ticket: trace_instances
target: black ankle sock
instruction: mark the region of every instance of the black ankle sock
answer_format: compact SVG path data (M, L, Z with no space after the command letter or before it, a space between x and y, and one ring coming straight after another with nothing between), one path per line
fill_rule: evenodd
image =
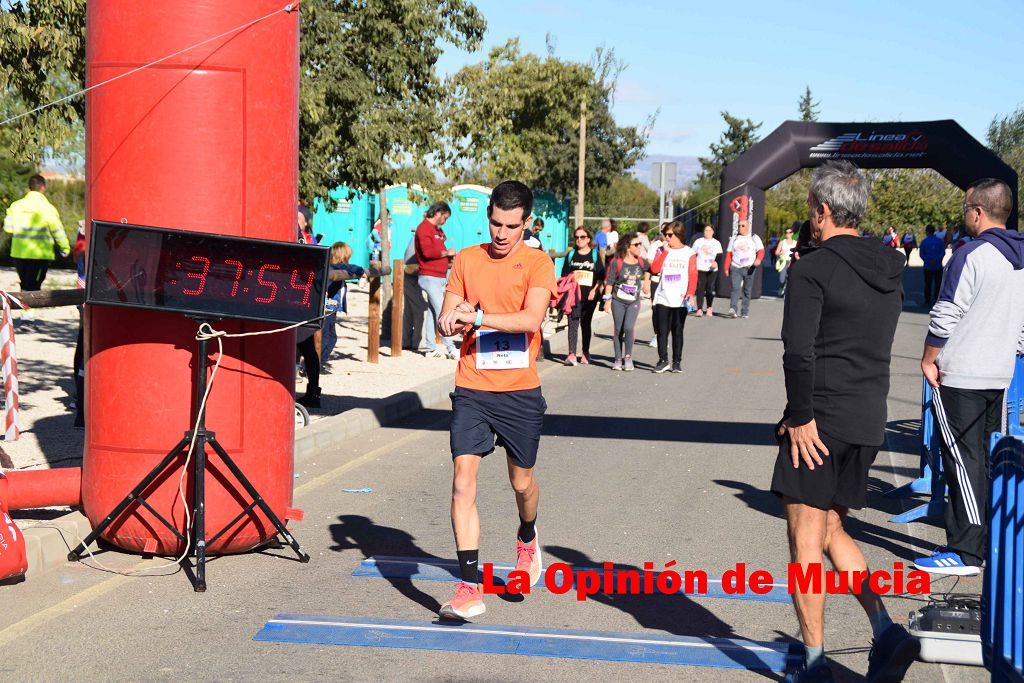
M536 518L528 522L524 520L520 517L520 524L518 532L518 538L525 543L530 543L536 538Z
M476 586L479 582L479 569L478 565L479 549L473 550L458 550L457 555L459 564L461 579L465 582Z

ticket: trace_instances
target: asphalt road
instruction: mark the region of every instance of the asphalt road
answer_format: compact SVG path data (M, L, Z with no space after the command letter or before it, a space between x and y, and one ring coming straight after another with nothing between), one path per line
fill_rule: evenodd
M194 595L184 575L127 578L77 564L26 585L0 587L0 680L309 680L313 679L372 680L754 680L779 676L736 670L486 654L254 642L251 638L278 613L390 618L429 622L455 584L352 577L354 567L374 555L455 557L448 515L450 476L446 404L430 408L398 427L377 430L299 470L295 501L307 516L294 530L314 560L303 566L282 550L219 558L208 564L209 592ZM651 375L655 350L637 346L637 373L613 373L600 365L570 368L548 361L541 365L548 410L538 469L542 500L538 523L546 560L591 565L607 561L639 567L646 561L719 574L739 562L783 576L787 558L780 504L767 490L776 453L769 433L783 406L779 301L755 301L750 320L688 319L683 374ZM741 637L764 641L792 641L799 631L789 604L677 596L598 596L585 602L541 590L518 602L491 596L480 623L676 635ZM881 493L916 476L915 422L920 417L917 360L927 318L910 311L902 316L894 350L887 447L878 457L870 480L871 508L856 514L850 526L875 568L908 561L942 542L941 530L928 524L892 525L885 520L913 503L881 497ZM483 531L481 561L513 563L517 514L500 451L484 462L478 492ZM852 597L838 596L828 602L826 644L840 680L857 680L866 669L870 627ZM906 680L989 680L984 669L918 664ZM107 551L96 557L116 569L163 564ZM886 601L894 618L902 618L921 603L891 597ZM981 580L962 580L957 591L980 591ZM611 344L604 339L595 349L603 365ZM649 323L643 321L639 338L650 337ZM371 493L345 493L342 489L366 487Z

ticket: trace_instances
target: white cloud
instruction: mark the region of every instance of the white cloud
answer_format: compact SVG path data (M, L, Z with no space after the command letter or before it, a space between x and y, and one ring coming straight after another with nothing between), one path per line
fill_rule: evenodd
M631 104L655 106L663 106L675 103L677 99L675 95L667 90L663 92L637 82L624 79L617 83L615 94L615 100L617 104Z

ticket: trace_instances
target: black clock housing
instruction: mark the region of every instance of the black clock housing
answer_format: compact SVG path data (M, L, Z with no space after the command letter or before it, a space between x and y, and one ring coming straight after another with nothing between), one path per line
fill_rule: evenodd
M214 319L238 319L288 324L314 320L323 316L330 250L326 247L100 221L93 221L87 265L86 304L131 307L181 313L192 317Z

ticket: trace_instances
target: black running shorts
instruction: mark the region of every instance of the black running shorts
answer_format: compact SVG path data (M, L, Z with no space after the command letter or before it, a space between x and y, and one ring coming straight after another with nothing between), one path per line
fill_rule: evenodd
M829 451L829 456L822 456L823 463L810 470L801 457L798 468L793 467L788 433L781 439L771 487L772 492L780 496L787 496L807 505L824 510L829 510L837 506L858 509L866 507L868 474L879 450L877 446L852 445L837 440L819 431L819 437Z
M535 465L541 433L544 413L547 407L540 388L505 392L491 392L457 387L450 395L453 408L450 435L452 457L471 454L485 456L492 452L496 445L504 447L509 458L519 467L531 468Z

